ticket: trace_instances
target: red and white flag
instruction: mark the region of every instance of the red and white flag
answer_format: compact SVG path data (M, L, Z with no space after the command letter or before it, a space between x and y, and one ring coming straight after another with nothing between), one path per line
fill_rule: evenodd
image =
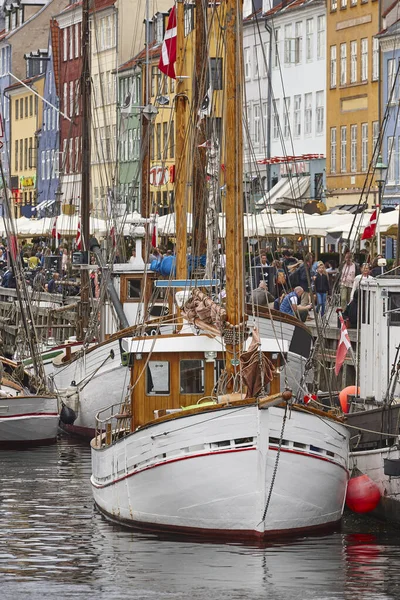
M338 315L341 325L340 337L337 349L336 358L335 369L335 373L337 376L344 362L347 353L350 347L351 349L351 344L346 326L343 318L341 313L339 311Z
M369 224L366 226L362 235L362 240L369 239L373 238L375 235L377 223L377 212L375 209L370 218Z
M81 227L81 223L82 222L78 221L77 233L75 243L77 250L82 250L82 246Z
M168 23L163 42L161 50L161 55L158 67L159 70L171 78L176 79L175 68L177 49L177 36L176 13L175 5L171 10L169 16Z
M112 241L112 245L114 249L116 246L116 235L115 228L113 225L110 230L110 236Z
M58 217L55 217L55 219L53 223L51 234L52 238L55 239L59 240L61 236L57 229L57 221Z

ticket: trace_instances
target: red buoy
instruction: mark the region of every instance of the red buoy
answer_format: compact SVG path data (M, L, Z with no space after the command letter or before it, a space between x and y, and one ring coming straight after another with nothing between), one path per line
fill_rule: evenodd
M366 513L375 509L378 505L381 496L379 488L375 482L371 480L366 474L350 479L347 490L346 503L349 509L357 513Z
M342 390L339 394L339 399L340 403L343 413L348 413L349 409L348 396L351 395L359 395L360 393L360 388L356 386L348 386Z

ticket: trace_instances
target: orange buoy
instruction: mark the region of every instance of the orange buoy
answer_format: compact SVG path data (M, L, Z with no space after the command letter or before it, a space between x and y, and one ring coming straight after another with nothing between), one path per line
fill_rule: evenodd
M364 474L350 479L347 490L346 503L349 509L357 513L366 513L372 511L377 507L381 497L381 495L378 485L370 478Z
M359 395L360 393L360 388L356 386L348 386L342 390L339 394L339 399L342 410L344 413L348 413L349 409L348 396L351 395Z

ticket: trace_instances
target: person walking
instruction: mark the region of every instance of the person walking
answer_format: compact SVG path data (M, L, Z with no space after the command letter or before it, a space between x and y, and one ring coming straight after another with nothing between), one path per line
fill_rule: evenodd
M352 290L354 281L356 276L356 266L353 260L352 253L348 251L345 255L345 260L340 276L339 285L340 283L340 303L343 311L345 309L350 300Z
M321 318L325 315L325 307L326 303L327 295L329 291L329 280L323 263L319 262L317 268L317 270L314 281L316 295L317 297L317 303L316 312L321 314Z

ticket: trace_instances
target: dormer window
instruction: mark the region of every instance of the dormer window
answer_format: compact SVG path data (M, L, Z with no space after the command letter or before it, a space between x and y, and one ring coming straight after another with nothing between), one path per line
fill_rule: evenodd
M17 12L15 11L14 10L11 14L11 30L12 30L16 29L17 25Z
M164 17L161 13L157 15L156 24L156 42L161 44L164 38Z

